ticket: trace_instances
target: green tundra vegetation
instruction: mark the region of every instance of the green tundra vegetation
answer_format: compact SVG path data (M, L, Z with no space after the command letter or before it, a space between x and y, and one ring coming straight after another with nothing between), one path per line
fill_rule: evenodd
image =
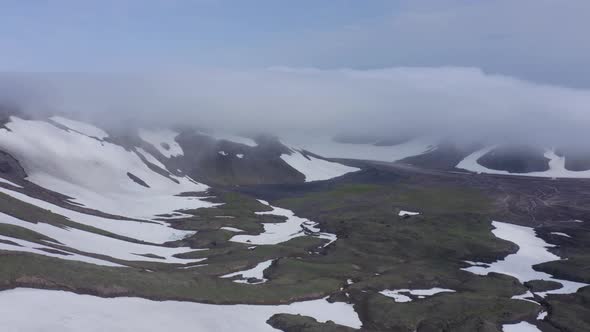
M275 245L253 245L229 241L236 233L219 228L232 227L242 229L244 234L257 234L264 231L264 223L284 223L285 217L255 214L271 209L256 200L255 187L247 193L230 188L210 190L212 202L223 203L214 207L187 211L192 216L173 220L172 227L197 231L194 236L165 244L169 246L190 246L196 250L178 256L184 258L207 258L201 262L188 265L136 261L130 262L94 255L99 258L122 264L129 267L107 267L31 254L0 251L0 287L5 289L21 286L60 289L103 296L135 296L160 300L169 299L210 303L234 303L275 304L326 297L333 301L351 302L363 323L363 329L370 331L500 331L501 324L534 319L543 308L531 302L510 298L529 290L549 289L556 286L542 282L521 283L513 277L493 273L482 277L462 270L465 260L492 262L518 250L513 243L496 238L491 232L495 208L491 199L477 189L443 185L424 187L401 180L377 184L372 181L336 181L329 185L294 191L289 187L273 186L270 200L272 205L293 210L296 215L318 222L322 231L337 234L338 240L324 248L326 241L310 235L297 237ZM590 322L579 317L590 317L589 292L586 288L573 295L549 295L545 302L552 311L547 321L554 326L575 326L581 330L588 329ZM588 282L588 232L580 231L578 236L584 240L567 248L569 260L542 264L542 270L571 279ZM83 229L108 236L119 237L75 222L0 194L0 204L19 207L5 210L21 219ZM268 323L285 331L348 331L352 329L331 323L320 323L308 317L283 314L272 316ZM270 258L275 262L263 273L268 282L254 285L233 282L221 275L250 268ZM386 289L425 289L435 287L456 290L424 298L413 297L413 302L399 303L379 293ZM1 225L0 234L59 248L44 241L52 240L22 227ZM400 210L417 211L419 215L406 217L398 215Z

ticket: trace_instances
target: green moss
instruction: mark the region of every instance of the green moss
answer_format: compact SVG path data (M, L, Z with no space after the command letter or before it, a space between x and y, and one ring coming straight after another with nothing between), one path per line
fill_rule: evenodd
M31 242L39 243L42 241L48 241L57 242L56 240L33 231L16 225L4 224L0 223L0 234L7 236L24 240Z
M370 329L401 331L414 331L419 327L426 325L435 326L439 330L455 330L459 328L464 328L467 323L473 324L498 325L503 322L516 321L537 315L538 306L529 302L512 300L508 298L484 296L474 293L442 293L424 299L420 299L407 303L397 303L392 299L379 294L356 295L364 297L365 326Z
M553 326L563 331L590 331L590 287L586 287L581 289L578 293L567 295L551 295L547 298L551 309L548 319Z
M479 191L447 186L422 187L401 181L390 185L379 185L363 183L334 184L273 202L273 205L291 209L298 215L320 223L321 230L337 234L338 240L326 248L320 248L325 241L312 237L299 237L277 245L258 245L253 251L247 248L253 245L229 242L234 233L219 229L224 226L240 228L251 234L263 232L263 222L282 222L284 218L258 215L254 212L270 210L251 196L221 190L213 191L215 201L224 204L211 208L191 210L192 217L174 221L174 227L199 231L193 236L170 245L188 245L209 249L178 255L183 258L206 258L200 267L181 269L179 265L141 262L132 262L133 268L112 268L28 254L0 251L0 283L3 287L28 286L64 289L106 296L130 295L156 299L171 299L218 303L281 303L327 296L352 302L367 329L411 331L418 328L422 330L495 331L500 323L534 318L540 308L529 302L509 299L514 295L522 293L527 289L514 278L496 274L481 276L462 271L463 260L492 261L516 251L514 244L496 238L491 232L491 204L486 196ZM396 303L378 293L382 289L441 287L455 289L456 293L442 294L408 303ZM244 285L218 277L223 274L243 270L269 259L278 259L264 274L270 281L257 285ZM284 328L311 331L337 327L332 324L321 324L302 316L280 315L272 320ZM555 269L561 273L573 273L587 266L582 248L575 248L572 260ZM14 213L27 220L51 213L22 205ZM399 209L421 211L421 216L403 219L398 216ZM37 235L18 229L11 229L20 238L33 238ZM49 218L58 225L66 225L69 221L56 215ZM572 311L577 313L586 298L577 298ZM345 282L350 278L356 281L351 286ZM565 312L563 320L573 319Z
M269 282L263 285L246 285L234 283L229 280L189 273L188 270L152 272L130 268L118 268L99 266L82 262L68 261L38 255L0 251L0 287L7 288L22 286L64 289L103 296L122 295L143 297L157 300L171 299L215 303L231 303L246 302L264 304L287 303L292 301L324 296L336 290L339 284L338 280L324 279L317 279L295 284Z
M275 314L266 322L270 325L279 330L287 332L351 332L356 330L352 328L336 324L330 321L324 323L320 323L313 318L299 315L285 314Z
M63 216L19 200L3 193L0 193L0 211L18 219L34 223L40 222L50 224L59 227L69 227L78 229L101 235L120 239L132 242L141 242L134 239L125 237L97 228L78 223Z

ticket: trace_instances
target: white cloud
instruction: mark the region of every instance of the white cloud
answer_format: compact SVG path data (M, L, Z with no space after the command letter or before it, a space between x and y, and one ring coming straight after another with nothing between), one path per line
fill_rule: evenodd
M586 18L590 9L590 2L585 0L556 1L552 0L505 0L483 1L443 0L439 1L413 1L398 9L379 17L346 26L337 26L321 31L314 30L276 43L265 50L266 57L278 62L299 65L310 65L333 68L338 67L373 68L399 66L472 66L482 68L486 71L562 85L590 87L590 46L584 32L590 30L590 21ZM252 49L251 53L260 52Z
M61 75L49 74L0 76L0 86L9 87L10 96L16 96L31 111L44 110L74 112L114 123L146 123L169 125L190 125L228 129L279 132L289 130L333 133L345 130L360 133L388 133L406 131L483 139L487 138L559 143L563 141L579 141L588 138L590 91L536 84L504 76L489 75L476 68L392 68L366 71L350 70L328 70L281 68L258 70L187 70L181 73L141 75Z

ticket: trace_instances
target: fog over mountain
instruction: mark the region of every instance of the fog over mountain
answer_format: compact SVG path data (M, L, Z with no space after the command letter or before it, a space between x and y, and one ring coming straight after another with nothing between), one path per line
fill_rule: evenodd
M476 68L387 68L374 70L282 68L241 70L219 69L194 69L169 73L129 74L1 74L0 79L0 96L4 105L11 105L28 114L63 113L116 128L144 126L186 126L251 133L263 132L280 135L286 132L295 132L308 134L399 135L450 137L462 141L488 141L501 144L504 140L549 145L572 145L590 138L586 126L590 119L590 91L556 86L537 84L505 76L487 74Z
M493 144L503 140L552 146L577 144L589 139L585 129L590 101L589 65L590 49L586 41L588 1L521 0L473 1L454 0L434 1L344 1L336 3L304 0L295 3L261 0L256 4L226 1L149 2L108 0L99 3L67 1L61 6L22 4L7 6L0 24L0 36L4 45L0 60L0 101L29 113L68 113L115 128L144 125L163 126L186 125L246 132L322 134L429 135L455 138L461 141L490 140Z

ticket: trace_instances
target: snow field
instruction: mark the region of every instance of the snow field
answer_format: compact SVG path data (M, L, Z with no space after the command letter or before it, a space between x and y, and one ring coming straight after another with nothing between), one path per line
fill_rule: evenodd
M256 212L259 215L274 215L283 216L287 218L286 222L276 223L264 223L264 232L257 235L237 235L231 238L230 241L258 245L270 245L285 242L293 238L306 235L302 226L304 226L311 231L315 232L320 230L315 227L317 224L305 218L301 218L294 215L293 211L287 209L271 206L268 202L261 200L258 201L272 208L272 211ZM329 240L332 242L336 240L336 236L328 233L319 233L318 236Z
M333 178L338 177L350 172L354 172L360 170L360 169L312 157L313 156L305 156L299 151L294 150L291 154L282 154L281 157L285 162L305 176L305 181L308 182L326 180Z
M236 331L251 331L270 332L277 331L265 322L276 313L299 314L312 317L321 322L331 320L336 323L354 328L361 328L361 323L352 305L340 302L330 303L324 299L298 302L287 305L219 305L171 301L154 301L138 298L103 298L60 291L21 288L0 292L0 322L5 332L60 331L64 332L85 331L89 332L110 331L116 332L131 331L158 332L164 330L174 331L181 330L233 332Z
M557 156L552 150L546 150L544 156L549 159L549 169L541 172L515 173L511 173L507 171L490 169L478 163L477 160L493 150L497 146L489 146L471 154L464 159L454 167L477 173L511 175L544 177L555 178L590 178L590 170L586 171L570 171L565 168L565 158Z
M548 251L547 248L553 246L548 244L540 238L537 237L533 228L494 221L492 225L496 228L491 232L497 237L514 243L519 246L519 250L514 254L509 255L503 259L488 265L478 265L462 269L480 275L486 275L491 272L495 272L509 275L515 277L522 283L532 280L545 280L558 282L563 285L559 289L535 293L543 297L547 294L566 294L575 293L578 289L588 285L586 284L553 278L550 274L542 272L536 271L531 267L538 264L551 261L560 260L561 258ZM515 298L523 299L522 297L516 296Z
M385 296L393 298L395 302L399 302L401 303L406 302L410 302L413 300L408 296L401 293L408 293L417 297L422 298L432 296L439 293L448 292L455 292L455 290L449 289L439 288L435 287L430 289L407 289L385 290L378 292Z

